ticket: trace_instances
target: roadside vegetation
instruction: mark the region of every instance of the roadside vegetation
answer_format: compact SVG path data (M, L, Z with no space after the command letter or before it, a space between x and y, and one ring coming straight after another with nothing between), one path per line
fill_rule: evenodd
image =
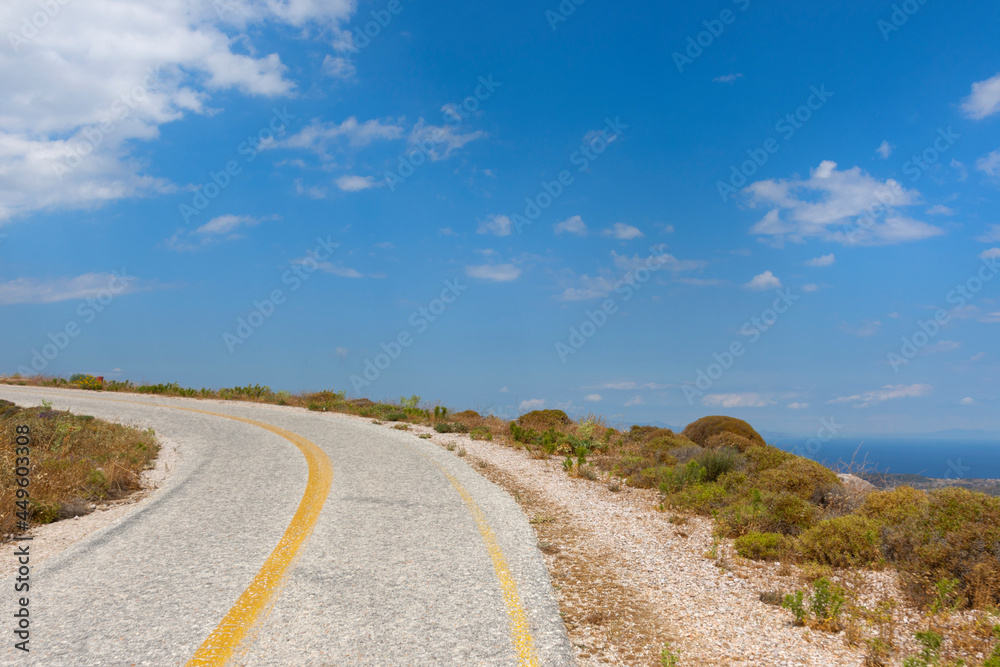
M596 414L574 421L561 410L535 410L512 421L470 410L452 413L443 405L424 405L418 396L376 402L365 398L349 399L342 390L289 394L258 385L218 389L187 389L175 384L138 386L128 382L96 383L84 375L73 382L57 378L4 378L7 383L261 402L357 415L403 429L412 423L526 450L534 458L559 458L567 474L606 485L612 492L627 487L657 490L661 509L675 519L678 513L712 517L717 539L731 539L736 553L748 562L775 563L783 569L798 568L805 586L801 590L761 592L761 600L785 609L791 623L826 632L844 632L846 641L865 646L867 665L978 665L1000 667L1000 627L996 611L1000 605L1000 498L960 488L920 490L907 486L878 490L856 478L848 485L831 469L770 445L744 420L712 415L691 423L681 432L649 426L613 427ZM883 599L863 606L860 573L889 569L896 570L906 601ZM913 638L920 651L911 654L895 644L892 620L901 601L926 615L926 629ZM40 499L42 516L51 516L57 501ZM99 492L83 484L79 493ZM151 457L134 461L139 470ZM10 464L5 461L4 474L10 477ZM942 619L963 618L960 624Z
M89 513L92 504L125 497L140 489L140 474L155 461L159 448L153 432L103 421L90 416L54 410L46 403L40 407L22 408L0 399L0 537L7 538L17 532L18 512L28 511L30 524L42 524ZM17 507L15 428L22 425L29 425L31 438L29 499L25 506Z

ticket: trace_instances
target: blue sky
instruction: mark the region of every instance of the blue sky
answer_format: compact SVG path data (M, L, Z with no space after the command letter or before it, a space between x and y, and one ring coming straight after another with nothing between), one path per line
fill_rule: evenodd
M406 395L511 414L538 406L599 413L625 423L661 422L679 427L704 414L731 413L765 430L814 435L832 417L845 434L909 433L954 428L1000 429L1000 280L994 280L1000 248L1000 7L978 3L852 2L821 6L746 0L687 4L573 2L478 4L332 0L41 3L15 0L0 8L0 71L6 92L0 102L0 373L27 369L214 387L257 382L289 390L333 388L376 398Z

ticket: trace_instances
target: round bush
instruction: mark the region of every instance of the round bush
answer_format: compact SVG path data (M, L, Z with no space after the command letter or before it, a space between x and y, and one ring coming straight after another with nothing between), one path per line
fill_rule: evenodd
M879 534L879 524L874 520L856 515L848 515L822 521L799 536L799 540L803 554L814 561L835 567L846 567L863 566L880 563L882 559Z
M710 446L708 441L712 436L722 433L731 433L748 439L757 445L766 445L764 440L746 421L726 416L708 416L689 424L683 431L684 436L702 446Z
M551 428L559 429L568 425L572 422L563 410L549 410L538 410L529 412L519 417L518 422L522 427L534 429L540 431L545 431Z
M776 533L766 533L752 532L735 539L734 546L740 556L753 560L775 561L779 559L782 553L789 548L789 539L783 535Z

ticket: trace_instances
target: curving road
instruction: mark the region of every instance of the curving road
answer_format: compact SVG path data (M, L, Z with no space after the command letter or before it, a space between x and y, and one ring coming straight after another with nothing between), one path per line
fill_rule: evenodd
M71 666L98 665L572 665L572 653L532 531L519 507L507 494L472 471L461 459L414 435L338 415L250 404L9 386L0 386L0 397L24 405L38 405L44 397L57 409L150 426L180 445L180 459L164 486L137 504L127 516L31 569L31 653L13 649L14 582L11 573L0 573L0 599L3 664Z

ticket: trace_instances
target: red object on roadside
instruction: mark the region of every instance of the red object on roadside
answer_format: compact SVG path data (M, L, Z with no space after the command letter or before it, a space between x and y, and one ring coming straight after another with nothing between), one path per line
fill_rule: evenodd
M96 380L102 384L104 384L104 377L102 376L96 376Z

